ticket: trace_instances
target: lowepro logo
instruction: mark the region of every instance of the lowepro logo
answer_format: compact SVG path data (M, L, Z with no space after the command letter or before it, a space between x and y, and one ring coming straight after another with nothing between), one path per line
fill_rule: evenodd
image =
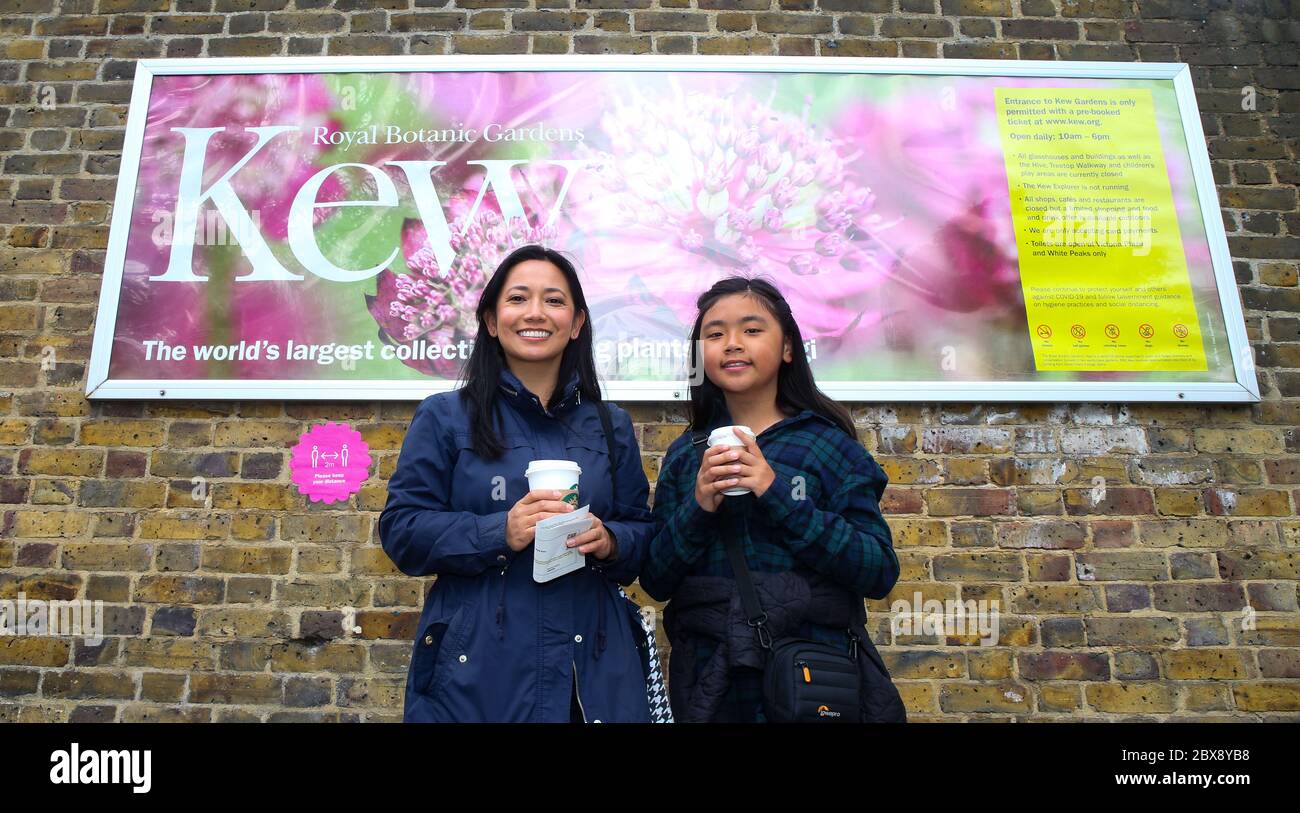
M827 705L822 705L818 707L817 712L820 717L840 717L841 713L831 710Z
M133 786L133 793L148 793L151 788L151 751L125 750L110 751L80 750L79 744L74 742L68 750L56 750L51 755L50 781L54 784L129 784Z

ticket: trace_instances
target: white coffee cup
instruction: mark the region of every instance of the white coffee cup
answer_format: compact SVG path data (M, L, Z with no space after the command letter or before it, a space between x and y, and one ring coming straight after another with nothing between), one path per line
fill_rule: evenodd
M543 490L554 490L567 493L562 497L563 501L568 502L576 508L578 504L578 485L581 469L576 462L565 460L544 460L531 461L525 472L530 491Z
M709 448L720 445L724 445L736 448L743 448L743 444L737 435L737 431L743 431L752 441L754 434L749 427L741 425L720 427L709 434L708 443ZM721 493L728 496L738 496L752 492L750 488L738 486L721 492Z

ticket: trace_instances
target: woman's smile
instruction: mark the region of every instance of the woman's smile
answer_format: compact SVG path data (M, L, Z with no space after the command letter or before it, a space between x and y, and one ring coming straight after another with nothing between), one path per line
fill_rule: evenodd
M550 261L529 259L521 262L511 269L495 307L485 317L489 332L497 338L513 372L521 377L525 386L537 386L544 391L549 388L538 382L553 379L568 345L577 338L587 315L576 307L567 279L558 267Z

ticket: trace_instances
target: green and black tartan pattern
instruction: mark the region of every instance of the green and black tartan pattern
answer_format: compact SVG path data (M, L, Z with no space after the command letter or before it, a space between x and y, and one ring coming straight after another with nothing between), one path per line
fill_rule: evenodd
M653 510L657 526L639 582L655 598L669 599L686 576L733 577L723 542L724 535L739 536L748 566L754 572L811 571L825 576L863 597L883 598L896 582L900 570L890 531L878 505L889 478L864 447L826 418L807 410L776 423L760 434L759 445L777 478L762 496L725 497L717 512L705 512L694 499L695 479L707 441L695 445L687 433L675 441L666 454L657 481ZM732 684L716 722L763 721L761 672L742 669L733 673ZM804 638L849 646L845 629L808 623L798 633ZM714 653L714 643L700 640L696 655L696 676ZM725 414L718 425L728 425Z

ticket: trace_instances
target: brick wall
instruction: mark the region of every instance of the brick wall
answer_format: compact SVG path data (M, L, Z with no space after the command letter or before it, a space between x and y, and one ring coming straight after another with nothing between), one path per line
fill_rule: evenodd
M1255 406L1139 405L852 405L864 440L892 478L885 505L904 570L894 597L999 599L1005 614L997 647L915 637L893 642L879 601L872 627L915 719L1210 718L1293 720L1300 716L1300 521L1300 320L1297 125L1300 108L1300 3L1093 0L150 0L0 0L0 541L0 598L81 598L106 602L107 638L100 648L63 638L0 638L0 720L398 720L409 644L425 584L396 573L376 542L375 525L413 403L87 402L82 396L134 59L146 57L331 54L561 53L755 54L1182 61L1191 63L1265 402ZM287 449L311 423L345 419L361 430L377 459L376 474L347 507L311 505L288 482ZM650 481L684 417L674 405L633 406ZM1245 86L1257 93L1255 110L1241 109ZM1252 630L1240 624L1247 604L1256 611Z

